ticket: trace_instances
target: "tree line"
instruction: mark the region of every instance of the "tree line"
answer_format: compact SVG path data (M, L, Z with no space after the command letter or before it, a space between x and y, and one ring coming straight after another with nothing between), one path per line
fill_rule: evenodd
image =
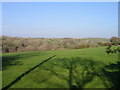
M100 40L102 41L98 40L94 41L94 37L93 40L86 39L76 38L28 38L14 37L2 36L0 39L3 42L1 43L0 43L2 48L2 52L4 53L17 52L21 52L36 51L47 51L54 50L69 49L79 49L84 48L99 47L103 46L116 45L120 44L120 39L116 37L111 37L113 38L106 40L108 41L104 40Z

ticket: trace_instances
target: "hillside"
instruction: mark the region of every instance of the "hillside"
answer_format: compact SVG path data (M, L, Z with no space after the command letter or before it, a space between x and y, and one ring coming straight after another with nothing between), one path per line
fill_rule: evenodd
M109 39L103 38L27 38L13 37L3 36L2 39L2 51L5 52L9 53L10 52L19 52L34 51L47 51L54 50L69 49L76 49L87 48L94 47L103 46L107 46L109 43Z

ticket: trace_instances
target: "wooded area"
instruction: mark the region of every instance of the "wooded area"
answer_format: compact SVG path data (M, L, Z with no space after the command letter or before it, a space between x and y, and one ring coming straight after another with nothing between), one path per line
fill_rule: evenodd
M1 41L2 39L2 51L3 53L16 52L20 52L35 51L47 51L54 50L69 49L78 49L85 48L98 47L112 45L118 45L120 43L120 39L116 38L118 37L113 37L109 39L103 38L26 38L14 37L2 36Z

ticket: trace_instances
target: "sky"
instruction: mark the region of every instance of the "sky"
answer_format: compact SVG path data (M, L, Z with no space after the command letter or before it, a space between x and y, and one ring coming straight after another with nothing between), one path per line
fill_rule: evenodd
M2 3L0 1L0 35L2 35Z
M6 2L2 3L2 35L22 37L49 38L86 38L90 37L104 38L109 38L113 36L118 36L118 3L116 2L7 2L5 3Z

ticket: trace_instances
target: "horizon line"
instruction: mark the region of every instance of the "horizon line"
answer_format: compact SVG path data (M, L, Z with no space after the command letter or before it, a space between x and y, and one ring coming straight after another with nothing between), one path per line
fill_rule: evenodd
M24 36L26 37L18 36L14 36L4 35L0 35L0 37L4 37L3 36L7 37L18 38L51 38L49 39L54 38L69 38L80 39L93 38L101 38L108 39L112 37L28 37ZM117 36L111 36L114 37L119 37Z

